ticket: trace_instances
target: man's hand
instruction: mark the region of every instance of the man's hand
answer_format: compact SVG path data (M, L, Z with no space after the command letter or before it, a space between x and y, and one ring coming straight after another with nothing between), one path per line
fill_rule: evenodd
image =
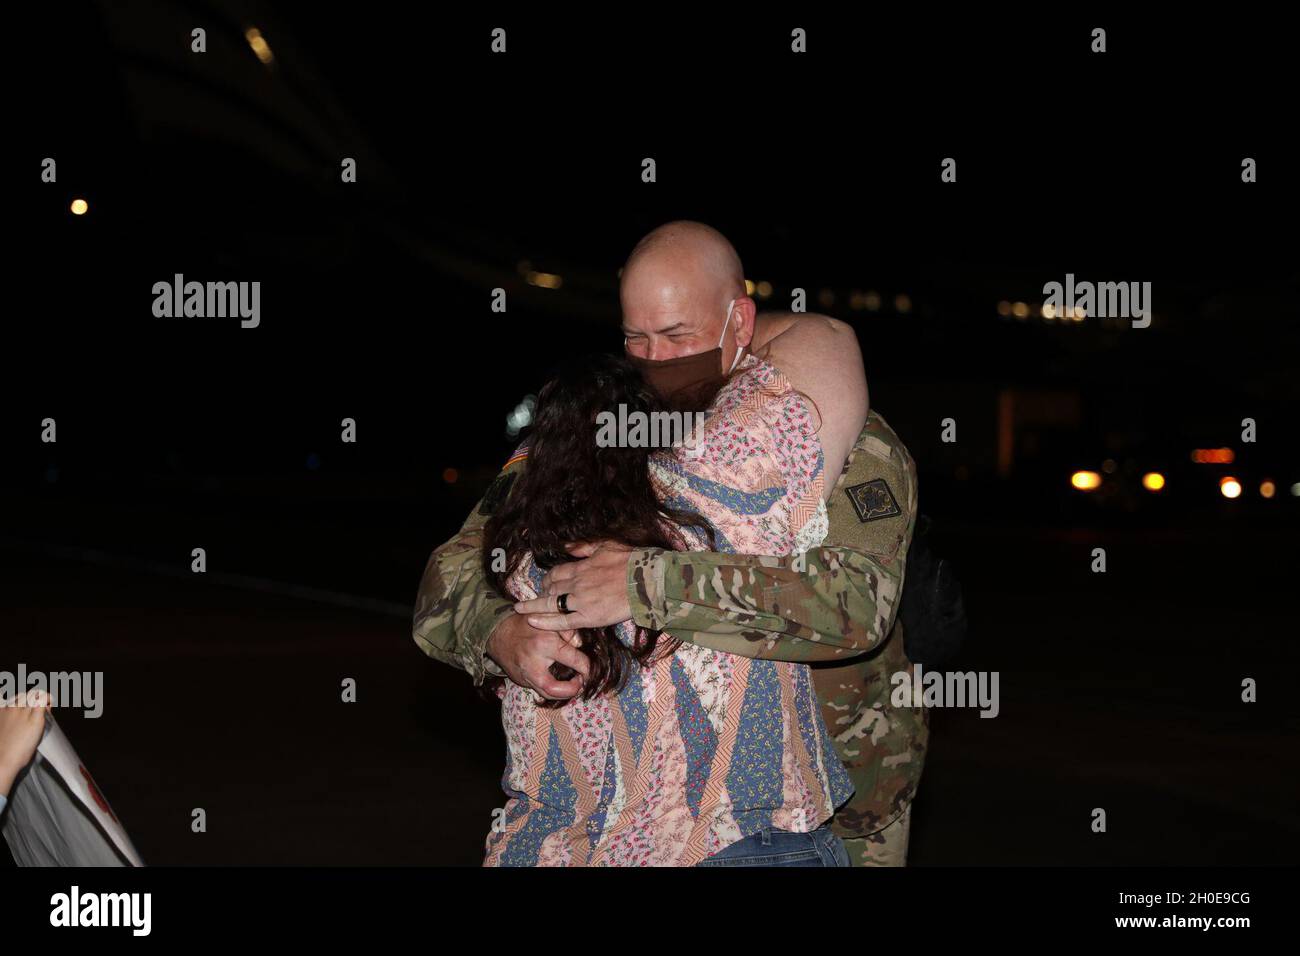
M534 600L519 602L514 605L516 613L527 615L527 622L534 627L550 631L583 628L594 628L617 624L632 618L627 592L627 570L632 549L622 543L603 541L577 543L568 546L569 552L583 560L559 564L543 577L541 595ZM567 593L568 614L558 612L557 600L559 595Z
M487 645L487 653L506 673L513 682L551 700L569 699L580 693L589 672L588 657L577 648L579 640L572 630L534 629L520 614L508 613L491 633ZM562 681L553 676L549 668L555 661L577 672L575 677Z

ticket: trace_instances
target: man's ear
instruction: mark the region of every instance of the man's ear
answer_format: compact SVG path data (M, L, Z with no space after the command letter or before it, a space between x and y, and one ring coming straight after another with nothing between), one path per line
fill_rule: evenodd
M746 295L737 298L733 310L732 321L736 323L736 337L737 345L742 348L748 346L753 339L755 328L755 319L757 312L756 304L752 298Z

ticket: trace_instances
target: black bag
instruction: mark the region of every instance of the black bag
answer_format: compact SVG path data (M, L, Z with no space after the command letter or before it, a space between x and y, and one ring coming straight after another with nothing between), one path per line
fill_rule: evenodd
M952 561L935 554L930 544L931 518L919 514L906 561L906 569L899 613L904 629L904 650L909 660L928 669L939 669L954 659L964 641L967 625L961 586L954 573Z

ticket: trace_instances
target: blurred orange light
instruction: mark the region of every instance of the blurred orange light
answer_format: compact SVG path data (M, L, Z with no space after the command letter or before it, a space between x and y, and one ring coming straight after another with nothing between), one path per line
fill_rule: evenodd
M1220 480L1220 490L1224 497L1232 499L1240 496L1242 488L1239 482L1233 477L1227 476Z
M455 468L449 467L444 470L442 477L446 483L455 483L458 479L458 472Z
M1215 449L1197 449L1192 452L1192 460L1197 463L1226 464L1232 463L1235 459L1235 454L1231 448L1219 448Z
M1165 485L1165 478L1161 473L1155 472L1145 473L1142 479L1143 487L1149 491L1156 492L1160 491Z
M70 206L70 209L73 214L78 216L83 215L88 211L88 204L86 200L78 198L73 201Z
M1261 496L1267 499L1273 498L1276 492L1276 488L1275 483L1271 480L1264 480L1261 484L1259 490Z

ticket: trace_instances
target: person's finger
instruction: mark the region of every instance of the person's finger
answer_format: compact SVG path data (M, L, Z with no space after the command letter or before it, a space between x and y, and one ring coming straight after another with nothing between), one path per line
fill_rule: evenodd
M532 614L536 613L545 614L549 614L552 610L554 603L552 598L544 596L540 596L534 599L516 602L513 607L516 613L521 614Z
M548 673L546 677L533 684L533 690L544 698L552 700L566 700L576 696L582 691L582 681L578 676L565 681L559 681Z
M575 628L580 623L576 621L577 613L573 612L567 614L551 612L545 613L529 613L526 618L527 623L536 629L551 631L561 631Z
M547 585L553 589L559 585L571 581L576 575L576 562L568 562L556 566L549 571L543 580L543 584Z
M560 636L576 648L581 648L582 640L576 630L559 631Z
M599 543L598 550L617 551L627 552L633 550L632 546L620 541L607 540Z
M572 555L582 558L588 557L601 547L601 542L594 542L582 541L580 542L571 542L566 545L566 550Z
M590 665L589 660L585 654L566 643L561 643L554 652L555 660L570 667L585 679L589 676Z

